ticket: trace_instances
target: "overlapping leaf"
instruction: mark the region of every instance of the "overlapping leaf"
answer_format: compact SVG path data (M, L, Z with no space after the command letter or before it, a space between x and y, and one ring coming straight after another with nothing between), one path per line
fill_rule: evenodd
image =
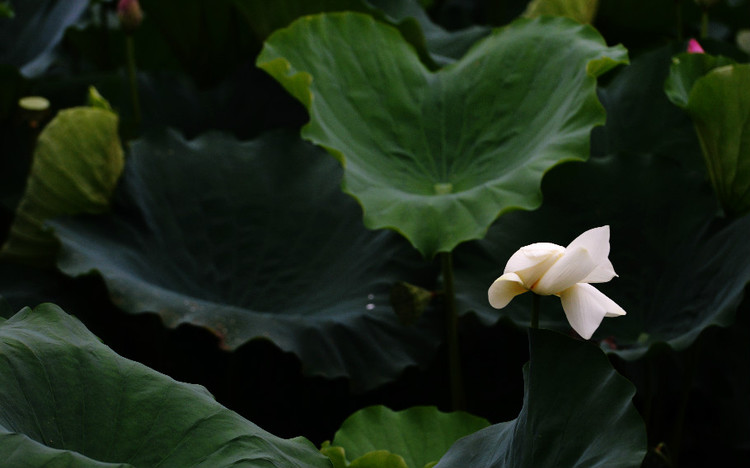
M33 309L25 308L9 320L0 322L0 348L3 359L0 365L0 456L5 466L23 468L43 466L108 467L226 467L239 465L251 467L326 467L331 466L308 441L300 440L284 440L270 434L217 403L203 387L177 382L140 364L120 357L103 344L78 321L53 304L44 304Z
M544 330L529 330L530 361L524 369L525 390L523 407L517 419L491 426L459 440L437 464L436 468L462 468L470 466L488 468L526 468L549 467L592 468L635 468L640 466L646 452L646 434L643 422L631 402L635 389L626 379L616 373L602 352L588 343L573 340L553 332Z
M439 322L429 312L412 328L400 324L388 301L391 285L400 279L419 283L421 274L413 268L415 253L395 233L367 231L362 225L359 206L339 190L341 170L333 159L289 133L277 133L247 143L219 134L208 134L190 142L172 132L134 141L113 214L99 217L63 219L52 223L63 245L58 265L66 274L79 275L96 269L102 275L116 304L128 312L157 312L170 328L187 322L208 328L221 338L223 346L231 350L254 338L265 338L300 357L305 373L331 377L351 377L354 389L370 388L394 378L399 372L428 358L439 343Z
M671 101L687 111L694 123L699 138L707 169L718 198L726 212L732 215L741 215L750 211L750 99L746 91L750 85L750 66L732 64L733 60L703 54L683 55L675 59L665 90Z
M269 37L257 64L281 82L287 90L308 108L311 121L301 132L305 138L328 149L345 166L344 190L358 198L364 209L365 224L371 228L392 228L402 233L425 257L452 250L458 243L482 237L496 216L513 209L535 209L542 202L538 184L546 170L563 161L587 159L590 129L603 122L604 112L595 95L596 77L626 59L624 48L608 48L593 29L562 18L518 21L479 42L460 60L434 73L423 67L414 51L394 29L357 13L308 16Z

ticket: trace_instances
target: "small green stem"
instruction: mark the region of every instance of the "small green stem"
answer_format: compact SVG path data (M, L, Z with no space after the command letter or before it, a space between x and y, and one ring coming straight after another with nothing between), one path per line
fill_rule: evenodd
M675 10L676 20L676 26L677 40L682 42L683 38L683 6L681 0L676 0L675 4L676 12Z
M453 410L461 410L465 408L465 399L461 368L460 352L458 334L458 316L455 298L455 293L451 252L441 252L440 254L445 295L444 296L446 320L446 334L448 350L448 360L451 391L451 402Z
M540 302L540 296L532 292L532 310L530 328L535 329L539 329Z
M137 81L137 72L135 56L135 48L134 39L132 34L126 34L125 40L126 44L127 71L130 88L131 99L133 108L133 114L135 127L139 127L141 120L141 113Z
M701 22L701 26L700 35L701 39L704 39L708 37L708 26L709 22L708 9L704 8L702 11Z

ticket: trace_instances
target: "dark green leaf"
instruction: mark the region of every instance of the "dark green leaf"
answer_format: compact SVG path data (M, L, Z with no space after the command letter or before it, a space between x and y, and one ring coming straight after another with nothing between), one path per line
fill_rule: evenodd
M530 361L524 368L525 393L523 407L517 419L491 426L458 441L438 463L435 468L463 468L467 467L498 468L528 468L551 467L582 468L635 468L640 466L646 451L646 433L644 424L631 402L635 389L627 380L615 372L605 355L597 348L587 343L573 340L551 331L529 330Z
M113 215L61 220L52 223L63 245L58 265L66 274L79 275L95 270L102 274L115 303L128 312L157 312L170 328L185 323L206 327L220 337L223 346L233 350L251 339L264 338L300 357L305 373L333 377L350 377L355 389L371 388L397 376L404 368L427 360L440 342L440 323L429 310L414 327L401 326L389 303L390 288L397 280L419 281L422 274L414 269L415 254L395 233L367 231L361 224L361 212L355 201L340 192L341 168L321 151L290 133L276 133L246 143L220 134L209 134L189 142L173 132L133 142Z

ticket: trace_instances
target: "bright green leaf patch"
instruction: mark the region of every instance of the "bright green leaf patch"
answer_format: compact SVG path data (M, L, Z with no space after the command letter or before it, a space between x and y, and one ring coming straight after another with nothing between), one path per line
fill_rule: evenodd
M78 107L61 111L45 128L39 136L25 192L17 211L8 239L2 248L1 256L33 264L46 265L53 264L58 245L53 235L44 226L44 221L57 216L84 213L92 214L106 212L124 165L124 155L118 135L118 116L112 112L101 108Z
M524 368L525 389L523 407L517 419L494 425L459 440L437 464L435 468L527 468L550 467L583 468L636 468L640 466L646 451L646 435L645 426L631 400L635 392L634 386L614 370L604 354L589 343L574 340L554 332L543 330L529 330L530 361Z
M388 301L392 285L401 280L419 282L424 265L406 242L392 232L372 232L362 227L360 207L340 190L341 169L334 160L290 131L270 134L246 143L215 132L190 141L171 131L134 141L112 214L102 216L60 219L51 223L63 245L57 266L69 276L99 271L115 304L131 313L156 312L170 328L185 323L205 327L217 335L226 349L235 349L252 339L265 338L301 358L305 374L351 378L354 389L372 388L398 375L403 369L428 360L439 343L441 320L428 310L413 327L402 326Z
M482 237L491 223L502 213L515 209L536 209L541 202L540 181L546 170L564 161L587 159L590 129L604 121L604 112L595 95L596 76L628 59L623 47L608 48L595 30L563 18L520 20L476 43L460 60L436 72L428 71L397 31L364 15L348 13L305 17L270 36L257 62L309 109L310 123L303 128L302 136L332 152L345 168L343 189L357 198L364 208L364 222L370 229L391 228L400 232L426 257L451 250L461 242Z
M463 412L444 413L433 407L414 407L401 411L393 411L383 406L373 406L362 409L350 416L336 433L332 445L326 444L323 449L324 453L328 453L337 468L343 455L352 461L349 467L387 467L422 468L438 461L453 443L460 438L488 426L489 422L482 418Z
M214 468L236 466L259 467L329 467L329 463L310 443L299 439L285 440L272 435L217 403L204 387L177 382L138 363L122 358L101 342L78 321L53 304L44 304L33 309L25 308L10 319L0 323L0 433L0 458L5 466L23 468L44 466L94 468L158 467L171 468L197 467Z

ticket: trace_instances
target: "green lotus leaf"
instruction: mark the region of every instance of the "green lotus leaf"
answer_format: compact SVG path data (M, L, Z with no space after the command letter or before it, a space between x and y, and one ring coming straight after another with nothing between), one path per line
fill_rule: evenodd
M321 150L299 139L293 132L274 133L246 143L216 132L188 141L173 131L134 141L112 214L61 219L50 222L62 244L57 266L69 276L97 271L101 274L116 305L131 313L156 312L170 328L185 323L205 327L217 335L225 349L234 349L255 338L269 339L284 350L295 353L302 361L304 373L329 377L350 377L353 389L368 389L395 378L405 367L428 361L440 341L440 319L428 310L414 327L402 326L389 303L390 289L400 279L423 285L423 263L405 241L391 231L372 232L362 227L361 212L355 201L340 192L341 167Z
M502 213L515 209L535 209L541 204L540 181L544 173L559 162L587 159L590 130L604 121L604 112L595 94L596 76L627 60L624 48L608 48L594 29L563 18L522 19L476 43L462 59L436 72L428 71L396 30L361 14L343 13L305 17L270 36L256 62L308 108L311 120L302 130L303 137L331 151L345 169L343 188L363 204L365 225L372 229L391 228L401 233L426 257L452 250L458 243L483 237L490 224Z
M518 296L503 310L492 309L486 301L489 285L499 276L511 255L522 246L541 241L553 242L564 246L587 229L608 224L611 228L610 258L619 277L595 286L627 311L627 316L605 319L593 339L602 341L608 351L627 359L640 358L653 347L668 345L677 349L687 348L705 328L714 325L726 326L732 323L738 303L750 278L750 245L745 239L750 228L750 216L732 221L716 218L716 202L702 174L683 167L673 160L646 155L623 154L555 168L546 178L543 186L546 202L537 212L513 212L493 226L485 239L458 249L454 255L459 306L464 312L473 311L487 324L506 316L521 327L529 326L531 299L528 294ZM557 296L541 297L541 326L566 332L570 329Z
M725 211L732 216L740 216L750 211L750 96L747 92L750 86L750 65L742 64L715 68L704 76L696 80L690 92L689 99L685 108L695 125L710 178L717 196Z
M383 406L371 406L358 411L345 420L340 429L336 432L331 448L342 447L347 458L354 460L351 465L369 455L383 451L387 454L400 456L407 468L422 468L432 462L438 461L453 443L460 438L489 426L489 422L482 418L463 412L444 413L433 407L414 407L399 411L393 411ZM373 464L361 466L396 466L385 464ZM381 454L383 461L391 458Z
M533 0L529 3L523 16L532 18L544 15L561 16L567 17L575 20L581 23L592 23L596 14L599 4L598 0Z
M22 468L43 466L68 467L226 467L239 465L251 467L330 467L329 463L309 442L302 439L288 440L278 438L217 403L204 387L175 381L136 362L122 358L101 342L80 323L57 306L47 303L33 309L25 308L8 320L0 323L0 351L4 358L0 364L0 456L5 466Z
M517 419L488 427L456 442L439 462L435 468L462 468L466 467L505 468L567 467L572 468L635 468L640 466L646 452L646 435L645 426L631 400L635 392L634 386L614 370L604 354L591 344L571 339L552 331L531 329L529 333L530 362L523 368L525 385L523 407Z
M40 265L53 264L58 245L54 237L44 226L45 221L56 216L83 213L100 213L106 211L124 165L124 156L118 134L118 118L116 114L105 109L81 107L61 111L41 132L34 153L34 158L24 195L18 207L8 238L1 251L3 257Z

